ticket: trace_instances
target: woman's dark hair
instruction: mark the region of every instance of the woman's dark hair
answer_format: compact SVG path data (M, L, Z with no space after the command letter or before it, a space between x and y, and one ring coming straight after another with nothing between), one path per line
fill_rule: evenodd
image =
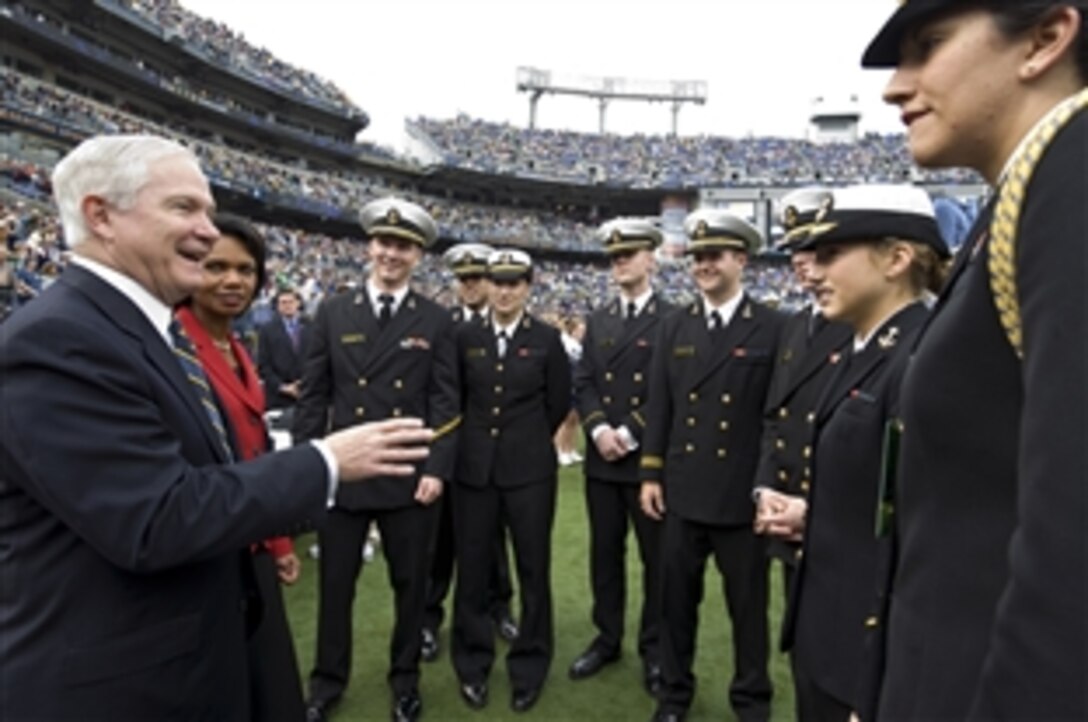
M1082 86L1088 85L1088 29L1085 25L1088 21L1088 0L985 0L980 4L993 14L997 26L1006 37L1016 37L1026 32L1043 20L1047 13L1058 7L1072 7L1080 13L1082 26L1073 46L1072 50Z
M213 224L219 229L221 236L229 236L238 240L254 260L257 281L254 292L254 298L263 288L266 281L266 246L263 236L250 222L239 216L227 213L217 213L213 218Z

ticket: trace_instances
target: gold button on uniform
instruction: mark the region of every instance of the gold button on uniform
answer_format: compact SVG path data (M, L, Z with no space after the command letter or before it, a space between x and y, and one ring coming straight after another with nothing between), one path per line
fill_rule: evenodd
M779 438L775 442L775 448L780 451L784 450L786 447L785 439Z
M392 416L395 417L399 417L403 414L400 408L394 408L392 411Z
M865 628L875 628L879 626L879 619L875 616L869 616L865 621Z
M685 446L685 450L687 453L691 453L695 451L695 446L691 443L687 443Z
M613 373L609 371L604 374L605 381L609 382L613 381L614 377Z
M731 395L728 393L724 393L721 398L722 403L725 405L729 405L731 402Z
M807 459L811 457L812 451L812 446L805 446L802 451L803 458Z
M492 408L492 414L495 416L499 416L501 413L501 408L496 406Z
M361 387L366 387L368 382L366 378L362 377L358 379L358 386Z
M498 363L497 365L496 363L496 371L500 373L504 371L504 366L502 363Z
M605 396L602 398L602 402L606 405L611 404L612 400L613 399L609 396Z
M689 395L689 400L690 402L694 402L698 400L698 394L695 392L691 392Z
M803 555L803 550L801 549L797 549L795 553L795 559L799 561L800 560L802 559Z
M633 375L633 381L636 383L640 383L643 381L643 377L642 373L636 371Z
M785 483L788 479L788 473L784 469L780 469L777 474L779 481Z
M640 398L636 396L631 398L631 405L634 406L638 406L640 403Z
M810 483L807 479L800 482L800 488L803 493L808 493L810 489Z
M358 419L364 416L365 411L364 407L360 406L355 408L355 415Z
M496 385L494 388L494 393L499 394L503 393L503 386L501 385Z
M717 454L718 458L726 458L727 454L727 450L724 448L721 448L717 449Z
M394 380L393 384L394 388L399 390L404 388L403 387L403 381L399 378Z
M494 439L494 437L498 437L499 433L499 429L497 428L492 427L490 430L490 434Z
M724 420L719 423L719 426L720 430L724 432L729 430L729 422Z
M693 417L687 417L686 422L688 427L695 427L696 425L696 419Z
M786 407L781 407L779 410L779 418L784 419L788 418L789 412Z
M814 423L815 419L816 416L814 412L809 412L806 417L806 421L811 424Z

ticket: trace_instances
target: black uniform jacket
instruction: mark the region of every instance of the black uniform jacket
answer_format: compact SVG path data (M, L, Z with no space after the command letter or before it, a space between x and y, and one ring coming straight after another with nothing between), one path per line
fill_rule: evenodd
M661 319L675 308L654 295L650 298L639 315L629 322L624 320L619 299L596 311L587 320L582 357L575 369L574 384L577 406L587 437L584 471L587 478L630 483L639 483L638 461L639 452L631 453L617 462L604 461L592 440L592 430L604 424L617 428L625 426L640 445L646 428L645 410L651 360L654 352L657 327Z
M659 324L658 347L651 368L647 421L640 472L642 480L663 482L667 511L688 520L715 525L751 525L754 511L751 495L753 478L759 458L762 417L780 331L784 316L744 296L728 326L713 334L709 331L701 298L663 319Z
M881 710L881 719L1088 719L1088 377L1088 282L1088 114L1082 112L1052 140L1028 185L1018 228L1016 276L1023 331L1024 359L1016 357L998 321L987 269L990 211L982 215L965 245L954 274L920 340L902 389L903 441L897 505L899 559L892 590L887 666Z
M304 367L302 391L293 426L295 441L323 436L328 430L400 416L421 418L437 433L428 458L419 465L419 474L430 474L448 483L454 467L456 451L456 432L460 419L453 323L447 310L410 290L385 328L381 329L366 291L355 291L334 296L319 306ZM401 478L381 478L339 487L336 502L342 508L379 510L412 506L419 475Z
M896 416L900 382L913 341L927 314L924 304L914 302L883 323L860 354L849 351L844 362L837 364L816 414L815 472L801 558L783 626L783 649L794 649L794 659L817 685L839 699L857 705L864 650L876 588L880 543L875 532L885 425Z
M478 488L493 484L505 488L554 481L558 468L553 436L570 409L571 380L570 367L558 330L525 313L509 343L505 356L498 359L495 331L490 321L460 325L456 333L464 414L455 479L458 483Z
M754 485L801 497L808 495L812 481L812 441L815 428L816 405L852 337L852 330L845 324L827 321L822 315L814 316L808 307L789 317L784 324L766 404L761 457ZM790 564L794 561L796 544L773 540L770 546L771 554Z

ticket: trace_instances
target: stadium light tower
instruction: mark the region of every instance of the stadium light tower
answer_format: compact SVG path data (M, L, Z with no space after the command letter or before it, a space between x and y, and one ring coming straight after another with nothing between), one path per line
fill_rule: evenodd
M522 66L517 69L517 90L529 94L529 128L535 130L538 104L541 97L546 94L581 96L597 100L599 113L599 133L606 133L606 114L609 103L613 100L632 100L652 103L663 102L670 104L672 117L672 135L677 135L679 112L684 103L704 105L707 98L707 83L703 81L659 81L609 77L570 76L536 68Z

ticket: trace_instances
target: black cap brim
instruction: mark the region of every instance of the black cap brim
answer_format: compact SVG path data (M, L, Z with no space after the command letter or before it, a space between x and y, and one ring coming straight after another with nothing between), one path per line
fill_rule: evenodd
M957 0L910 0L903 3L888 20L869 44L863 55L861 65L865 68L890 68L898 66L900 61L900 49L904 35L910 28L930 17L951 9L957 4Z

